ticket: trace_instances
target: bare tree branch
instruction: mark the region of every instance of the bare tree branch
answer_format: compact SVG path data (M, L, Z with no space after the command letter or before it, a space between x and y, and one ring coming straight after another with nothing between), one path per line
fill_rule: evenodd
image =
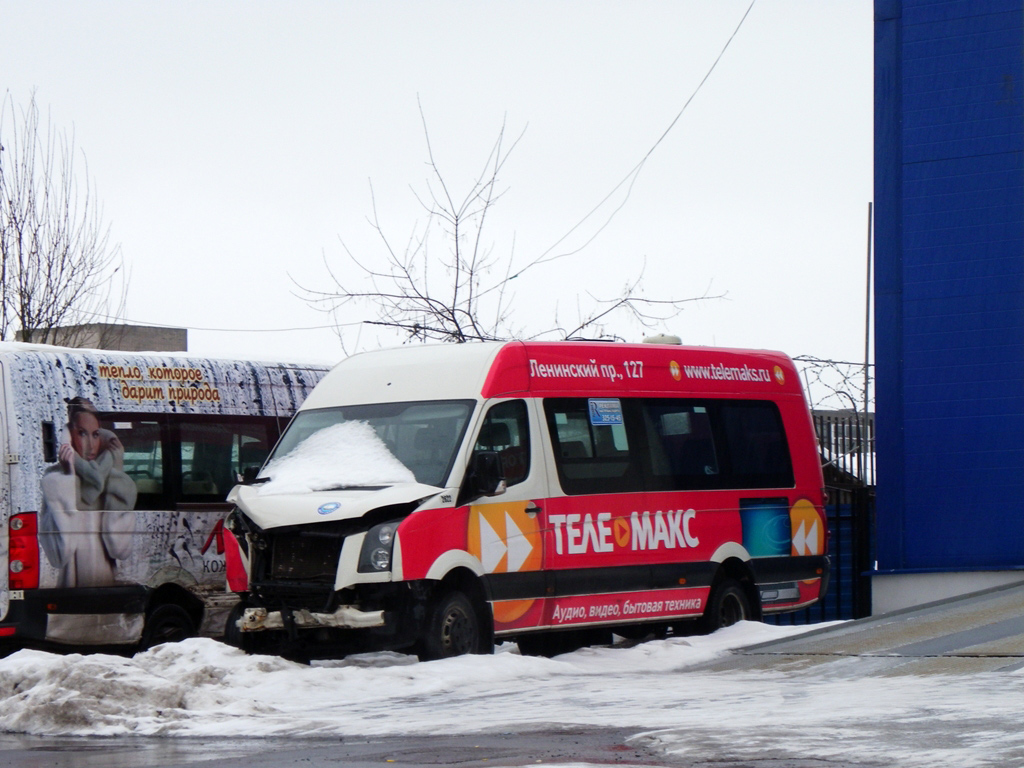
M577 317L570 327L563 327L553 309L550 326L526 330L513 324L512 308L514 295L511 282L527 270L553 260L544 254L519 268L515 266L515 238L505 254L498 254L484 232L494 207L507 190L501 188L501 172L524 133L506 146L506 123L502 125L480 171L464 195L455 196L438 164L424 113L419 106L430 173L424 192L411 191L426 214L426 224L414 227L402 250L395 248L382 223L371 183L371 212L368 221L383 249L377 258L355 255L342 239L341 244L357 276L342 279L337 269L323 257L330 283L327 288L309 288L296 283L297 295L309 304L337 318L339 311L351 305L365 305L371 312L362 322L399 331L406 340L460 342L558 335L569 339L585 333L595 338L618 338L605 327L616 317L624 316L649 329L667 322L679 314L687 304L712 298L709 294L681 299L649 298L643 294L643 270L624 285L620 296L601 298L588 294L590 308L577 307Z
M55 329L79 325L96 317L123 313L127 279L119 247L110 243L109 226L103 224L102 210L97 205L85 158L80 175L76 163L77 150L73 134L57 133L48 122L42 126L34 93L26 109L16 110L9 91L0 105L0 313L0 339L10 339L20 330L35 340L53 342ZM59 343L74 344L76 339L60 337Z
M797 356L792 359L800 366L812 409L847 409L857 413L863 410L865 399L865 386L869 384L865 379L865 367L864 363L827 360L811 356ZM868 401L868 407L873 408L874 397L871 391Z

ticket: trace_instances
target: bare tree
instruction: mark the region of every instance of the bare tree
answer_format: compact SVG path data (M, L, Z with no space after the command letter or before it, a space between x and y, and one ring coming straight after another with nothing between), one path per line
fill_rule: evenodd
M81 170L76 166L77 154L74 136L55 130L48 120L42 126L34 92L26 108L16 109L9 91L0 106L0 339L10 339L20 330L26 338L43 342L73 344L75 340L59 334L57 328L70 328L98 317L105 319L122 312L127 283L119 247L110 243L109 225L105 225L83 155Z
M873 392L868 389L870 383L864 363L829 360L805 355L792 358L801 370L812 409L829 410L846 410L852 413L862 413L865 409L873 411L874 403ZM868 370L874 367L869 365Z
M654 328L679 314L686 303L711 298L707 295L682 299L654 299L643 295L643 269L624 284L619 295L603 297L588 293L577 297L574 320L564 324L554 310L545 328L519 326L511 310L514 280L543 265L579 253L580 249L553 254L551 249L524 264L516 265L514 238L506 252L498 252L484 235L490 216L506 190L501 187L500 174L523 134L507 144L504 123L478 176L464 195L455 196L436 162L427 125L420 108L430 172L425 192L412 191L426 214L426 225L415 229L404 245L397 245L382 226L371 184L372 213L368 220L381 245L383 258L356 256L342 240L342 245L356 271L356 279L344 277L324 259L331 283L326 289L314 289L298 285L298 295L311 305L335 316L348 305L364 305L372 313L361 322L396 330L408 340L456 342L554 336L564 337L619 338L607 330L613 318L628 316L645 328Z
M810 356L798 356L793 359L801 369L814 417L816 432L823 459L843 475L857 478L869 485L873 485L875 476L875 429L873 385L871 378L872 364L827 360Z

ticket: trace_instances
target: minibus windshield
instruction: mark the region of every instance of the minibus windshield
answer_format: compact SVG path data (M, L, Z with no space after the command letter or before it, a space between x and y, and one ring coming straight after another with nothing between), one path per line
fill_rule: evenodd
M302 445L312 437L327 430L340 441L364 439L368 431L330 429L346 424L360 423L371 427L376 439L370 434L374 450L380 450L382 443L392 457L411 472L417 482L438 487L444 486L452 467L475 404L474 400L445 400L368 404L302 411L297 414L277 445L260 477L274 478L274 465L288 455L304 449ZM333 487L392 483L397 481L392 467L382 467L383 472L380 478L374 479L373 467L353 467L354 458L343 462L332 462ZM365 457L364 463L376 461L382 465L391 463L373 458L381 454L362 450L359 455Z

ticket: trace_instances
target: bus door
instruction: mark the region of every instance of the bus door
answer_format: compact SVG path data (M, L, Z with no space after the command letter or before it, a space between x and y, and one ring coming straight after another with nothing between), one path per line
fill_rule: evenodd
M481 562L491 596L496 632L540 625L543 615L545 591L543 536L547 490L547 478L541 451L540 424L533 400L516 399L497 402L487 407L474 445L474 451L493 451L498 455L506 484L506 490L497 496L480 498L471 503L468 526L468 549Z

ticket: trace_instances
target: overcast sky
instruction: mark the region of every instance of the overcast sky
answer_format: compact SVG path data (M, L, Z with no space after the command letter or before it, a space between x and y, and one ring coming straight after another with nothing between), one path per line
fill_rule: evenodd
M372 212L371 184L382 226L400 247L425 217L411 189L425 191L427 152L418 104L422 106L436 160L456 194L470 188L504 122L508 137L523 136L500 174L506 193L494 209L485 236L496 252L524 264L552 247L607 196L656 143L697 89L751 5L750 0L402 2L183 2L0 0L0 89L24 106L32 92L57 129L74 130L116 241L131 269L127 317L133 322L188 327L190 351L214 356L335 361L343 347L324 316L295 296L295 285L329 286L324 260L345 279L357 275L340 241L368 264L381 264L382 252L366 217ZM867 207L872 195L872 4L864 0L757 0L713 72L642 169L627 200L620 191L559 247L560 252L584 245L623 200L626 204L581 252L531 272L515 283L514 323L531 334L573 322L590 295L609 299L645 265L645 294L654 299L725 295L690 306L663 329L693 344L767 348L844 360L863 360ZM386 335L349 325L344 333L348 351L395 343ZM638 340L645 331L623 320L607 329ZM365 309L339 318L349 324L370 314Z

